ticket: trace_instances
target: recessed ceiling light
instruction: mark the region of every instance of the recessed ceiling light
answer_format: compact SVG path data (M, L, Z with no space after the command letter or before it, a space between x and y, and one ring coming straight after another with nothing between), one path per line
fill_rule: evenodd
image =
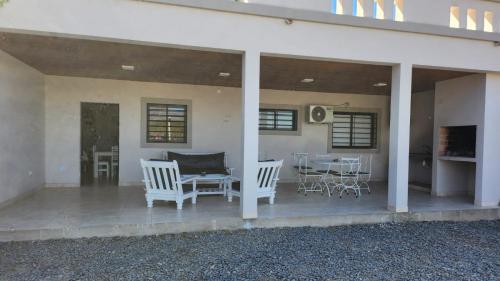
M133 71L135 70L135 66L131 65L123 65L121 66L122 70L129 71Z
M375 87L384 87L388 85L386 82L379 82L372 85Z
M312 83L316 80L313 78L305 78L301 80L301 83Z
M230 77L231 75L231 73L227 72L220 72L218 76L221 77Z

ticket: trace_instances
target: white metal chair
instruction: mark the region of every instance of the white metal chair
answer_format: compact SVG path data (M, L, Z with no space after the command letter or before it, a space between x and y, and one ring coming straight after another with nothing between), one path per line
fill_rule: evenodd
M118 173L119 161L119 147L117 146L112 146L111 150L112 154L111 159L111 177L114 178L115 178L117 173Z
M279 173L281 168L283 164L283 160L278 161L267 161L258 163L257 189L257 198L265 198L269 197L269 204L273 205L275 200L276 194L276 185L279 180ZM241 190L235 190L232 188L232 184L230 184L230 189L228 193L228 201L232 203L232 197L234 196L241 197Z
M341 199L344 192L348 193L352 189L357 199L361 195L358 183L359 176L360 162L359 157L342 157L341 162L339 166L339 171L335 171L337 172L332 174L336 179L338 183L336 186L340 193L339 196Z
M319 172L313 171L313 167L309 166L308 159L308 153L294 153L294 158L297 164L294 166L297 170L297 178L298 182L297 191L298 192L304 191L304 195L307 196L307 192L324 192L323 188L321 184L321 180L323 175Z
M361 165L359 173L359 183L360 189L367 189L370 195L371 191L369 184L371 180L372 174L372 166L373 154L368 155L370 156L361 157Z
M153 200L175 201L177 205L177 210L182 210L184 200L190 198L192 199L192 204L196 204L197 195L196 188L196 182L192 181L197 177L192 177L181 180L178 165L176 161L171 162L163 161L146 161L142 159L140 161L143 172L146 195L145 193L148 208L153 208ZM193 192L184 192L182 184L192 182L193 186Z
M93 161L97 161L96 169L94 172L94 178L98 178L99 174L101 173L105 173L107 179L110 175L110 165L108 161L101 161L97 155L96 145L93 145L92 148L93 153L92 158L93 156Z

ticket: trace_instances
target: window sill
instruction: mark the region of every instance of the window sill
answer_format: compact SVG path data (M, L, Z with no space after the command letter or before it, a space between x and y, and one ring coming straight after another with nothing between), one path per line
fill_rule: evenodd
M188 149L192 148L192 144L190 143L141 143L141 148L147 148L166 149L179 149L183 148Z
M380 152L380 149L378 148L369 149L351 148L333 148L329 147L328 149L328 153L340 153L338 154L347 153L367 154L375 154Z
M285 131L263 130L259 130L259 135L269 135L286 136L301 136L301 133L298 131Z

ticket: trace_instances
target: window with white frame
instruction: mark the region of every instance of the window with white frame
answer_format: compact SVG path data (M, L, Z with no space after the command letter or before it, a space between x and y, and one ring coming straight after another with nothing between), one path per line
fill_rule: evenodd
M451 6L450 9L450 21L449 26L452 28L460 28L460 8L457 6Z
M476 30L477 28L477 13L476 9L467 9L467 29L470 30Z
M331 5L332 3L332 13L335 14L343 15L344 14L344 10L343 1L341 0L332 0Z
M483 28L485 32L493 32L493 13L489 11L485 11L484 14L484 28Z
M365 12L363 0L353 0L353 14L354 16L363 17L365 16Z
M404 0L394 0L393 19L396 21L400 21L400 22L404 21Z
M374 18L379 19L385 19L384 1L385 0L374 0L374 15L373 13Z
M335 112L333 122L331 126L331 148L338 149L377 149L377 113L367 112Z

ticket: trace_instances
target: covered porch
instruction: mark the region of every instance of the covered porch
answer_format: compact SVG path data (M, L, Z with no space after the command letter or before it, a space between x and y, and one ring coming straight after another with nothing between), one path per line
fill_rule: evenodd
M187 202L182 211L175 209L175 203L159 202L155 208L149 209L145 207L143 187L137 186L132 187L100 186L85 188L52 188L44 189L7 207L0 209L0 241L93 237L144 235L198 231L225 230L276 227L311 226L331 226L358 223L376 223L414 221L493 219L499 215L498 209L480 208L474 206L469 198L465 196L434 198L423 192L410 190L410 212L401 216L388 211L386 207L387 185L381 182L375 182L371 196L362 196L357 199L352 196L342 199L314 194L305 197L297 193L295 184L279 184L276 204L270 206L266 200L259 201L259 219L247 221L241 220L238 201L230 203L215 196L200 198L198 204L194 205Z
M2 237L14 237L26 239L144 234L205 230L306 225L330 225L365 222L370 223L409 220L465 219L469 215L487 218L499 215L495 205L486 210L489 187L482 189L481 115L486 104L478 102L472 119L478 128L478 158L468 160L465 168L467 184L456 190L454 183L442 179L449 176L432 170L438 163L439 134L436 126L449 125L434 122L434 115L419 114L422 108L443 104L456 108L448 95L465 84L471 87L462 94L473 100L486 94L480 91L485 75L458 69L439 69L403 63L352 61L267 53L255 50L237 51L150 45L90 39L4 32L0 34L1 59L19 68L28 68L43 80L41 108L43 113L43 160L35 175L44 187L23 199L18 198L1 208ZM156 202L153 208L148 208L144 196L140 159L160 159L168 151L183 153L225 153L228 165L241 182L242 198L231 203L221 196L199 197L196 207L186 200L183 210L176 210L172 203ZM365 192L358 199L351 195L340 199L335 192L332 197L315 192L307 196L297 192L297 164L293 153L306 153L311 161L324 154L336 158L361 156L370 159L370 195ZM105 104L117 106L115 142L102 148L84 145L84 104ZM271 205L256 197L257 162L266 159L284 160L277 189L276 205ZM177 131L159 131L150 129L150 104L162 109L171 106L184 111ZM336 131L332 121L316 122L309 117L311 105L330 107L349 122L350 133ZM416 165L426 170L414 178L431 187L424 190L408 189L414 169L410 164L410 144L418 150L430 142L430 151L414 151L416 155L424 154L425 161L417 160ZM112 169L115 162L117 173L92 170L99 158L96 153L112 154L114 147L119 147L118 155L107 164ZM354 137L355 121L357 115L370 116L370 127L361 133L371 135L364 138ZM431 97L420 108L412 109L412 101L417 94L431 92ZM292 123L281 126L277 117L281 111L293 112ZM274 126L267 124L262 112L274 114ZM437 85L441 85L442 98L435 103ZM424 130L425 140L418 138ZM415 127L416 137L410 137Z

